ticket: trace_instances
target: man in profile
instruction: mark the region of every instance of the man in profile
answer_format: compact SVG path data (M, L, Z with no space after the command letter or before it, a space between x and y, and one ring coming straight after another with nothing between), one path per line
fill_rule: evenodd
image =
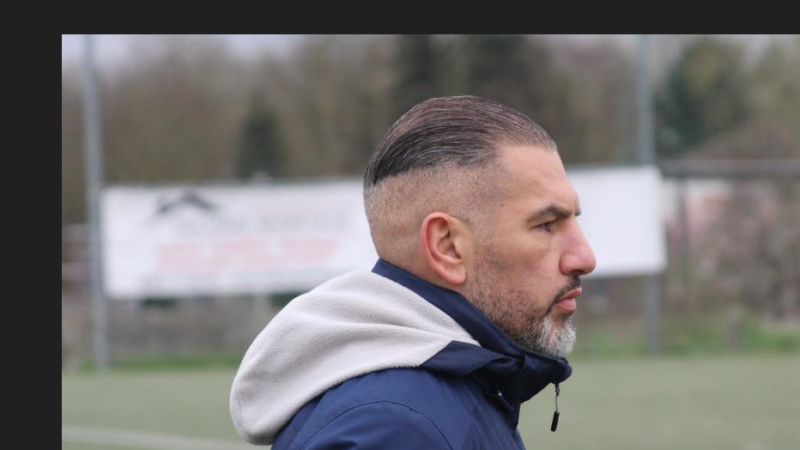
M473 96L432 98L415 106L391 127L369 162L364 179L364 201L372 238L380 258L371 272L355 271L333 279L292 301L263 330L247 352L234 381L230 406L237 431L251 443L273 445L273 449L524 449L517 427L521 404L552 383L557 388L572 372L565 357L574 346L575 332L571 320L581 288L580 277L593 271L596 259L575 218L580 214L579 198L569 182L552 138L530 118L500 103Z

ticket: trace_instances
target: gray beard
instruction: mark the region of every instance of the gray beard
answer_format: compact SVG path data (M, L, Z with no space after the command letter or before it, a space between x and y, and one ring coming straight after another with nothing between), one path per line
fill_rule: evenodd
M479 309L511 338L516 343L523 348L536 352L558 357L564 357L572 351L576 338L576 331L570 316L554 318L549 307L541 311L527 310L522 312L510 310L507 305L519 305L526 300L519 298L521 294L505 290L502 284L493 283L491 272L483 271L484 278L468 287L464 296ZM536 320L529 323L521 330L513 329L512 324L520 320L513 320L519 313L529 317L536 316Z
M571 318L567 317L562 320L554 320L551 315L546 315L543 319L537 322L514 339L517 344L527 349L557 357L564 357L572 351L576 338L576 329L572 322Z

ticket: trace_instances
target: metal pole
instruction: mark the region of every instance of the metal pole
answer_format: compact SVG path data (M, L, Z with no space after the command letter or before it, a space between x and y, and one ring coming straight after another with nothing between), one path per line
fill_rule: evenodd
M652 109L652 96L650 87L649 64L649 35L640 35L639 41L637 85L637 93L638 139L638 162L644 165L653 164L655 161L655 155L653 142Z
M101 118L98 91L96 81L96 68L94 50L94 41L92 35L84 35L84 50L85 60L83 93L84 101L85 156L86 184L89 215L90 266L91 270L90 285L93 313L94 348L96 368L97 372L106 372L109 367L109 359L106 303L102 290L102 258L100 224L100 195L103 181L102 162Z
M677 179L678 199L678 213L680 234L681 276L683 288L682 293L685 302L691 310L695 304L692 300L691 274L690 265L692 264L691 253L691 240L689 226L689 210L688 206L689 198L688 187L688 182L686 178L682 177Z
M641 165L651 165L655 163L655 155L653 142L652 109L652 96L650 87L649 64L649 35L640 35L639 39L637 93L638 139L638 160ZM658 273L645 276L643 287L645 322L648 352L652 355L657 355L660 350L660 286Z

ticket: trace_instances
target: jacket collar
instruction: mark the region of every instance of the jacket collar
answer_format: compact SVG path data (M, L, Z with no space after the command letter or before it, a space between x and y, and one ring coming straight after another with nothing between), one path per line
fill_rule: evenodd
M564 382L573 372L567 360L524 349L514 342L484 314L457 292L437 286L379 258L372 271L393 281L411 290L450 316L476 340L480 343L481 347L459 342L454 342L422 366L426 368L461 376L469 375L493 385L518 413L519 403L525 402L549 384Z

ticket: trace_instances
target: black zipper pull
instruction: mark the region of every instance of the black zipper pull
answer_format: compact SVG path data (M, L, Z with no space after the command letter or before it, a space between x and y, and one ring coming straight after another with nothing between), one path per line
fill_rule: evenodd
M560 414L558 408L558 397L560 394L560 388L558 383L555 383L555 390L556 393L555 398L555 410L552 421L551 426L551 432L555 432L557 429Z

